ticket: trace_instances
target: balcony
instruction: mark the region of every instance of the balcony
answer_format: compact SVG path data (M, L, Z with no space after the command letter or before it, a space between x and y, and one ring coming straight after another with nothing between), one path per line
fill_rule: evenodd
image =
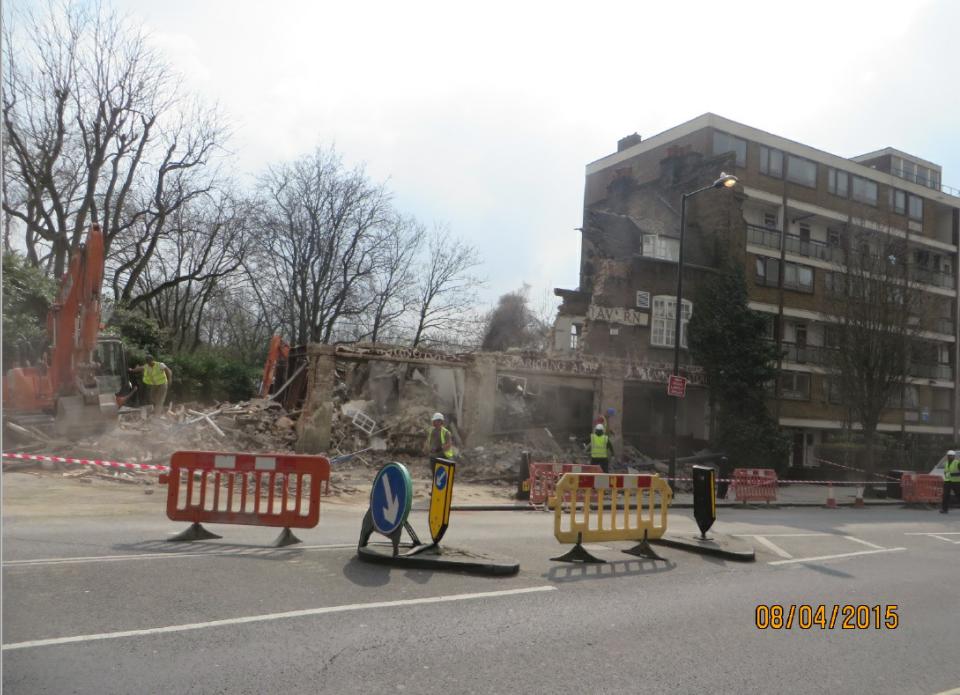
M936 269L929 269L911 263L910 270L910 279L916 282L927 284L942 288L955 289L955 278L953 274Z
M800 364L808 364L824 366L831 364L833 349L820 346L804 345L798 345L794 343L783 342L781 345L784 352L784 360Z
M803 240L799 237L787 234L786 251L792 254L824 261L840 263L842 259L842 250L838 247L832 247L823 242L811 240ZM779 251L781 231L757 225L747 224L747 239L749 243Z
M953 413L949 410L933 410L925 409L923 410L909 409L903 412L903 422L937 426L953 426Z
M911 363L908 367L908 374L913 377L922 378L953 381L953 373L952 366L947 364Z

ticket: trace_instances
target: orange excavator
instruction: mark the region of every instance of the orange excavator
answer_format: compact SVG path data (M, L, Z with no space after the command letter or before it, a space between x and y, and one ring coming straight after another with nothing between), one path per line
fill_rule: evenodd
M290 345L283 340L280 335L274 335L270 341L259 392L260 398L266 398L270 395L272 386L274 381L278 366L285 366L289 357L290 349Z
M116 419L119 408L131 394L126 365L126 354L121 341L116 338L98 336L101 325L101 289L105 268L105 244L101 226L93 224L85 240L71 255L68 269L62 278L58 295L47 316L48 348L37 363L8 369L3 385L4 415L12 422L45 426L52 420L57 435L74 436L103 430Z

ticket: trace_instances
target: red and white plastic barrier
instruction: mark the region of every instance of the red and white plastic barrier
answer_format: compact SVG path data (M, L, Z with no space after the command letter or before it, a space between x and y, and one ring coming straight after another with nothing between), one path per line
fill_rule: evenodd
M733 476L733 484L736 501L743 502L764 501L768 503L777 499L777 475L773 469L734 469Z
M913 473L904 473L901 479L902 498L905 503L921 503L932 504L941 503L944 479L939 476Z
M218 452L178 451L171 456L171 474L161 476L160 482L168 484L167 515L170 520L196 523L214 523L303 528L312 528L318 524L321 482L329 483L330 471L329 460L322 456L253 454ZM222 482L226 482L226 490L222 489ZM195 482L195 474L199 474L199 480Z
M602 473L601 467L593 464L545 463L538 462L529 464L530 476L530 504L536 506L546 504L547 500L555 494L555 487L561 476L566 473Z
M49 456L4 452L2 456L4 460L48 462L117 468L133 470L168 471L170 466L156 464L146 464L93 459L85 459L55 456Z

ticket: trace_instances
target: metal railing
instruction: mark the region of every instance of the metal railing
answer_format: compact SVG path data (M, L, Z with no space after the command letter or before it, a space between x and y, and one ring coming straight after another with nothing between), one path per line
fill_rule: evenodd
M939 409L935 410L923 409L919 410L915 409L908 409L903 411L903 420L906 422L939 426L953 426L953 413L949 410Z
M786 238L786 251L791 254L832 262L842 262L842 250L838 247L832 247L824 242L813 240L803 240L799 237L788 234ZM779 250L781 231L751 224L747 224L748 243L759 245L768 248Z
M938 269L929 269L911 263L909 273L910 279L916 282L928 284L944 288L955 289L955 278L952 273L948 273Z
M951 365L943 364L915 363L911 363L908 367L907 373L912 377L947 380L953 380L953 370Z
M845 254L842 247L830 245L824 242L813 240L804 240L788 234L786 240L786 251L792 254L838 264L845 265ZM910 279L916 282L949 289L956 289L956 279L952 273L910 264ZM748 243L779 251L781 231L747 223L747 239ZM875 260L887 258L878 252L872 252L866 255Z
M904 180L909 181L933 190L938 190L949 195L960 197L960 189L955 188L944 184L935 178L930 178L922 176L916 173L909 173L902 169L898 168L891 168L891 174Z

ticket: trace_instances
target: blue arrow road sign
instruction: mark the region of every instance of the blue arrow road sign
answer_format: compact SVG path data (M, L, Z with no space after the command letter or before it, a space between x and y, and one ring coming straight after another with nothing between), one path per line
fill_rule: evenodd
M438 490L443 490L447 483L447 473L446 468L438 467L435 476L435 485Z
M370 500L370 512L375 529L388 537L403 525L409 513L412 501L412 483L408 470L400 463L387 463L377 474L373 482Z

